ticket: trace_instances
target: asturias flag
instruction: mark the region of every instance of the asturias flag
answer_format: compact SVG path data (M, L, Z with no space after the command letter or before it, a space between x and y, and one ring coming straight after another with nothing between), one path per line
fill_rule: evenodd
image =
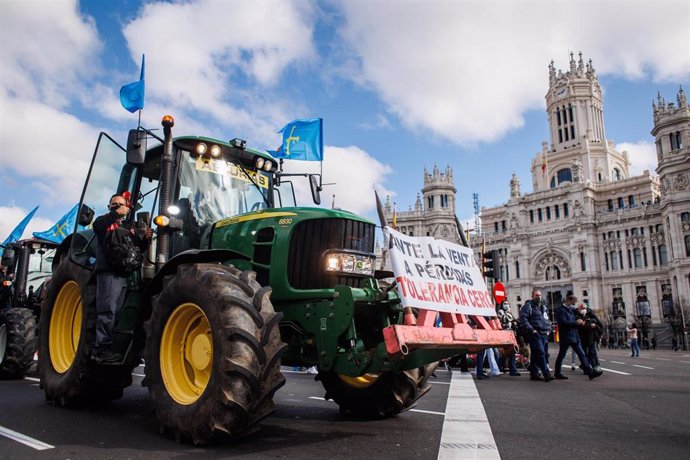
M4 241L2 244L3 247L0 247L0 256L4 251L4 247L20 239L27 225L32 218L39 206L36 206L33 210L29 212Z
M33 233L34 237L60 244L74 229L78 212L79 205L77 203L70 211L57 221L55 225L46 231Z
M140 80L126 85L122 86L120 90L120 100L123 107L130 112L133 113L144 108L145 86L144 74L145 74L145 57L142 53L142 59Z
M316 119L300 119L292 121L287 124L277 133L283 133L283 141L280 147L275 151L268 151L274 158L282 158L295 160L314 161L323 161L323 139L322 118Z

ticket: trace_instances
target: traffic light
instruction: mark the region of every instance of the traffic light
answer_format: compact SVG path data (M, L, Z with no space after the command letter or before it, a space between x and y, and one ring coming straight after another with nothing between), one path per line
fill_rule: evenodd
M483 274L485 278L489 278L498 279L500 275L499 257L499 253L496 249L482 254L482 264Z

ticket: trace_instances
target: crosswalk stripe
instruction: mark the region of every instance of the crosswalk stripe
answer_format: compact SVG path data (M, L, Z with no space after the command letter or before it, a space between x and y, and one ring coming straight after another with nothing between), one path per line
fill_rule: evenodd
M625 372L615 370L601 367L601 369L605 371L614 373L622 375L632 375L632 374Z

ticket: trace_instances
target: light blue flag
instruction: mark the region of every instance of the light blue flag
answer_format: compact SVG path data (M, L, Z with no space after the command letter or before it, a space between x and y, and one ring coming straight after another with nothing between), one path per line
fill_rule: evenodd
M295 120L287 124L277 133L283 133L283 141L280 147L275 151L267 151L275 158L280 158L296 160L315 161L323 161L323 131L321 118L314 119L301 119Z
M75 228L79 205L77 204L67 213L61 218L57 222L54 226L47 230L42 232L33 232L34 237L60 244Z
M36 206L33 210L29 212L4 241L2 244L3 247L0 247L0 256L4 251L4 247L18 240L22 235L27 225L32 218L39 206Z
M145 88L145 82L144 78L145 72L145 55L142 53L142 60L140 80L126 85L122 86L120 90L120 100L123 107L130 112L133 113L144 108Z

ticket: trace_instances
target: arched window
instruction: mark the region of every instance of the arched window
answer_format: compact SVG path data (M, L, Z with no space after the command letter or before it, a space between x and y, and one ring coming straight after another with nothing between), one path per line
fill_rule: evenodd
M565 168L558 171L551 181L551 188L554 188L559 185L565 182L572 182L572 172L570 168Z
M616 271L614 270L618 270L618 257L616 252L615 251L611 251L610 254L611 266L611 270Z
M620 170L618 168L614 168L613 171L612 175L612 179L618 181L622 179L622 175Z
M642 268L642 258L641 249L636 247L633 251L633 255L634 265L635 268Z
M686 235L685 238L685 242L686 256L689 257L690 257L690 235Z
M685 212L681 213L681 221L684 222L690 222L690 212Z
M663 266L668 264L668 259L666 245L661 245L658 247L659 257L659 264Z

